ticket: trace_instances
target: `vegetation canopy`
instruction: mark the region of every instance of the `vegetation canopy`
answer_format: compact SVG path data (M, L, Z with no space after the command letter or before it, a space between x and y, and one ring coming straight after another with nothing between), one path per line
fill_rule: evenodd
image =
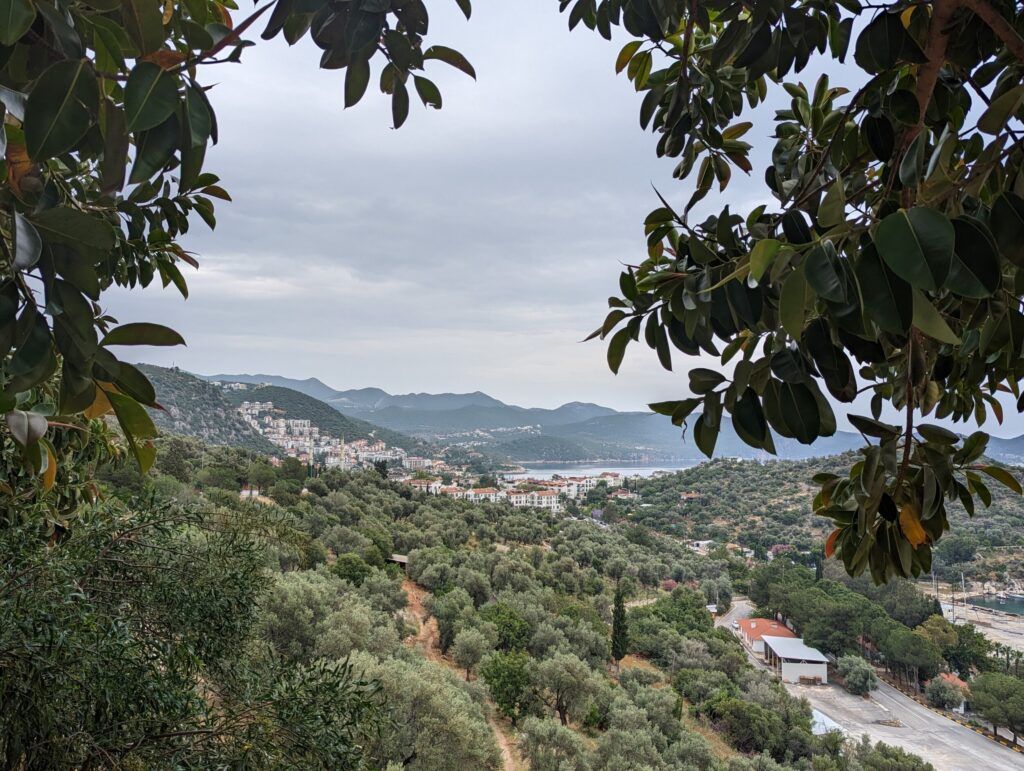
M621 26L636 39L623 46L616 63L643 95L639 123L657 136L657 154L677 160L674 177L695 180L695 191L681 207L666 199L646 217L647 258L626 268L604 324L590 336L608 339L608 364L617 373L629 342L643 340L670 370L673 352L720 357L722 369L693 368L689 373L690 398L650 405L681 427L697 412L692 432L699 449L711 456L726 412L746 444L773 454L775 434L808 444L836 432L836 416L825 394L844 404L869 394L871 414L849 417L867 444L847 475L820 474L815 509L836 522L825 551L840 557L851 575L868 571L877 582L929 572L932 546L948 528L946 502L960 500L968 513L991 500L987 477L1021 492L1020 484L1007 470L979 462L989 436L980 430L965 438L922 419L1002 421L999 393L1013 394L1021 411L1024 267L1024 148L1020 143L1024 100L1024 25L1018 4L1004 0L942 0L881 4L847 0L664 2L657 0L561 0L571 28L581 23L610 39L612 27ZM736 171L753 173L747 133L780 86L792 101L773 115L775 145L764 178L766 204L738 213L728 206L700 222L691 220L692 209L716 187L724 192ZM811 86L799 81L801 71L833 61L845 62L844 81L861 84L855 90L833 85L825 74ZM902 427L881 421L886 403L906 416Z

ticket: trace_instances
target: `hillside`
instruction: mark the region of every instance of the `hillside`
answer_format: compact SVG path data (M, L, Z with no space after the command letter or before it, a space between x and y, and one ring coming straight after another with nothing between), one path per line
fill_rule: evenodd
M722 459L641 482L639 488L644 506L634 509L632 519L662 531L692 539L713 539L720 542L733 542L757 549L766 549L775 544L792 544L801 549L809 549L821 544L832 527L831 521L814 516L811 505L817 489L811 478L818 472L844 473L857 458L852 454L796 461L744 462ZM950 525L958 536L965 536L978 546L998 547L1024 544L1024 499L998 484L989 485L993 501L989 509L980 506L973 517L969 517L959 504L948 504ZM947 536L939 546L940 555L951 545L953 536Z
M390 446L400 447L411 453L427 452L430 448L427 443L388 429L344 415L318 399L285 387L271 385L252 388L242 391L221 391L234 406L244 401L271 401L275 408L283 410L287 417L294 419L307 419L324 432L347 441L366 439L380 439Z
M178 369L142 364L138 368L144 372L154 385L158 400L166 411L149 410L157 426L163 432L180 434L201 439L210 444L238 447L266 454L277 454L278 449L247 424L237 413L233 404L226 398L224 391L189 373Z

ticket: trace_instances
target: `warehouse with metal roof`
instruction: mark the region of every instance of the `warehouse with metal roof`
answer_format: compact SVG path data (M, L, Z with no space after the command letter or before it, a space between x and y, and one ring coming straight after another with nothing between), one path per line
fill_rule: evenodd
M764 654L766 663L775 670L784 681L794 683L827 683L827 657L819 651L806 645L802 639L770 636L762 637L764 644Z

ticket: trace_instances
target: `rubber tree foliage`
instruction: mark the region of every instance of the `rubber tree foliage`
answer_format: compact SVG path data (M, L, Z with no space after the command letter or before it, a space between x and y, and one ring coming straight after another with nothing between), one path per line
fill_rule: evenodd
M381 90L390 100L396 129L408 117L411 89L427 107L441 108L441 91L422 72L436 61L476 77L470 63L452 48L425 43L430 18L424 0L272 0L242 13L232 0L0 0L0 385L4 461L0 475L0 506L8 511L37 502L64 479L58 471L69 436L100 431L96 420L111 414L143 472L153 463L155 429L146 407L159 408L153 387L140 370L117 357L120 346L184 344L175 330L142 321L120 323L103 311L104 293L112 287L145 287L157 280L188 296L182 267L199 265L178 241L198 220L215 227L215 201L231 198L204 164L206 149L219 138L208 66L240 61L253 36L270 39L281 35L291 45L308 35L321 52L320 68L345 70L339 96L348 107L359 102L368 89L375 61ZM75 509L52 506L50 525L64 527ZM471 0L455 0L468 19Z
M1013 394L1022 411L1024 251L1024 13L1011 0L944 0L863 4L858 0L561 0L571 28L583 24L608 38L617 26L635 38L624 46L615 63L641 94L640 125L657 139L657 154L676 163L674 175L694 191L675 205L659 193L660 205L646 217L647 257L623 271L606 320L592 336L608 340L609 367L617 373L628 344L643 341L670 370L674 354L719 356L722 368L689 370L689 397L650 405L677 425L689 427L699 449L711 456L726 413L741 440L773 454L777 435L808 444L837 431L832 401L848 404L864 392L872 414L849 417L867 444L847 476L819 475L815 512L836 522L825 549L855 575L868 569L876 582L929 572L932 546L949 528L947 505L956 500L973 516L977 501L990 504L990 479L1021 492L1019 481L1007 470L981 461L989 436L980 430L965 437L923 419L1002 421L1001 393ZM757 134L774 138L770 164L761 175L765 204L739 212L728 206L696 223L692 208L716 189L724 192L737 173L752 175L749 116L771 93L790 103L771 116L759 110ZM856 91L822 77L806 85L799 76L808 66L836 62ZM906 416L899 426L881 421L886 402Z

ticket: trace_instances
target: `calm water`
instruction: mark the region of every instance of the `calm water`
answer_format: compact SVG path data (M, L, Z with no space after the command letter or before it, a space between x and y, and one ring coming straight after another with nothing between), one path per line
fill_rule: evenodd
M589 464L527 467L526 473L518 474L504 474L507 479L529 478L540 479L551 479L554 475L565 476L597 476L604 472L612 472L630 476L649 477L658 471L673 472L697 465L700 461L681 461L672 467L662 466L654 467L632 466L588 465Z
M1024 601L1019 600L1007 599L1004 604L1000 604L999 601L992 597L986 598L970 598L969 604L981 607L989 608L1003 612L1017 615L1024 616Z

